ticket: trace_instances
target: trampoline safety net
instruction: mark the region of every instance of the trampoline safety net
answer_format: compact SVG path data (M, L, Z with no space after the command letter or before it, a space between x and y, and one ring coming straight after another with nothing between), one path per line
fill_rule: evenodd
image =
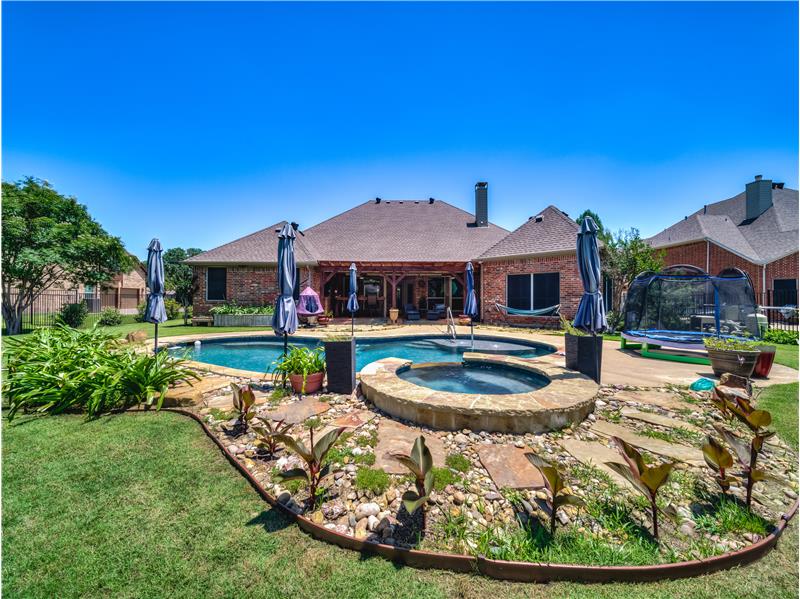
M706 336L724 336L760 338L767 319L758 313L753 286L748 275L739 269L732 268L723 270L718 276L712 276L693 266L679 265L670 267L659 273L647 272L640 274L633 282L628 291L625 308L625 332L639 335L672 337L676 342L685 339L687 343Z

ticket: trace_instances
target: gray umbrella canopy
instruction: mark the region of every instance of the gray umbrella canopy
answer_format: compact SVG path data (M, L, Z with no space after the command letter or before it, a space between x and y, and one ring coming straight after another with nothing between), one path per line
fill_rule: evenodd
M167 317L164 303L165 281L163 261L162 254L163 250L159 240L155 237L150 243L148 247L147 268L147 284L149 291L144 319L147 322L158 324L166 321Z
M471 261L467 263L465 277L466 284L465 295L464 314L473 318L478 315L478 305L474 285L474 270Z
M357 271L355 263L351 263L349 270L349 295L347 305L347 310L353 314L359 310L359 306L357 296Z
M294 241L296 237L294 228L287 222L279 232L278 255L278 269L277 276L279 291L279 295L276 301L275 310L272 321L273 332L278 336L292 334L297 330L298 322L294 297L294 286L296 278L296 266L294 254Z
M584 289L584 293L580 301L573 325L577 328L593 334L602 333L607 327L605 308L600 288L601 284L601 267L597 237L598 227L592 218L587 216L582 222L580 231L577 237L577 262Z

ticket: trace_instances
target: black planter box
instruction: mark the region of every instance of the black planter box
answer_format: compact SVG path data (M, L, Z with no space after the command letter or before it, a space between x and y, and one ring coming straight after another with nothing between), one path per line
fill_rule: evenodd
M347 341L324 341L326 359L327 387L329 392L341 394L351 394L356 386L355 351L355 338Z
M566 366L568 369L575 370L592 378L595 382L599 383L602 363L602 345L603 339L602 335L594 336L589 335L585 336L578 336L565 334L565 348Z

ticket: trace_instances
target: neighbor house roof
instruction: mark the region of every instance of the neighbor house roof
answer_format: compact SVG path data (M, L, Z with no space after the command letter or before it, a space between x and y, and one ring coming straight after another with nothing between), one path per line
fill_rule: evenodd
M575 251L579 225L565 213L551 205L538 214L529 218L525 223L480 255L479 259L485 260L542 254L551 254Z
M213 249L188 258L185 262L189 264L202 265L254 264L277 263L278 233L287 221L280 222ZM313 247L308 239L298 234L295 241L295 259L298 264L312 264L316 262Z
M731 198L707 206L647 240L653 247L660 248L708 240L754 263L765 264L798 251L798 191L785 188L772 189L772 205L753 221L746 221L746 192L741 193Z
M303 231L304 236L297 235L295 250L298 262L309 263L324 261L335 262L465 262L478 256L508 234L506 230L493 224L483 227L472 226L475 216L441 200L373 200L357 206ZM268 264L277 262L277 232L282 222L186 260L190 264Z

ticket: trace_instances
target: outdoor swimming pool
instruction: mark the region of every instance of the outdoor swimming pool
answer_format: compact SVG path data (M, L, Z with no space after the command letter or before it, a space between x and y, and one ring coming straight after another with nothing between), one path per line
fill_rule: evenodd
M549 379L542 374L496 364L451 363L453 364L425 364L396 371L399 378L423 387L445 392L477 394L512 394L525 393L539 389L549 384Z
M235 338L202 341L199 348L186 344L171 347L169 351L173 355L182 356L195 361L233 368L262 372L271 370L273 362L279 358L283 350L282 339L275 337L263 337ZM371 362L388 357L407 359L415 363L436 362L461 362L463 352L473 350L469 339L459 339L455 342L446 336L416 337L357 339L356 354L356 366L358 370ZM523 357L536 357L555 352L555 347L540 343L481 336L475 336L474 351ZM323 343L320 339L294 337L290 341L290 345L313 347Z

